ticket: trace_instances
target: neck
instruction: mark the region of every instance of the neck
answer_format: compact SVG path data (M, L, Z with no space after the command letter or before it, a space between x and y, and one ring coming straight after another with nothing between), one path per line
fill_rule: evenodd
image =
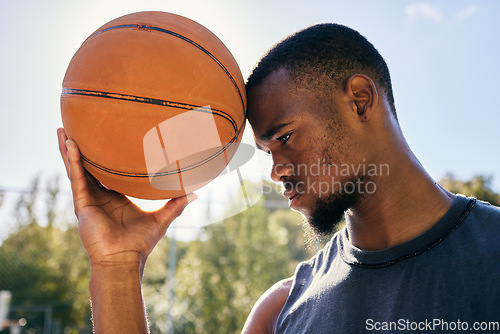
M378 175L374 181L377 187L373 194L368 195L346 213L346 223L350 240L356 247L366 250L380 250L395 246L410 240L422 234L432 227L449 209L455 196L438 185L426 172L411 151L403 139L399 148L392 152L398 152L389 157L387 163L391 167L389 175Z

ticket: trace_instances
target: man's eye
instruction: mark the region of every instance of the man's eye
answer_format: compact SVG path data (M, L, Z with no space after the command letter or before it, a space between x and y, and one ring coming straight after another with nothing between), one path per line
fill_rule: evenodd
M282 141L282 143L286 143L289 139L291 135L291 133L287 133L289 134L286 134L278 138L278 140Z

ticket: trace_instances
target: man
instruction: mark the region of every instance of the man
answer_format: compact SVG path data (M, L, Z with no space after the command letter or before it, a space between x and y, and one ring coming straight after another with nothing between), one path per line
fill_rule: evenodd
M369 42L355 31L339 25L323 24L300 31L276 45L261 61L247 81L248 118L253 129L257 146L272 155L272 180L282 183L291 208L302 213L313 231L321 235L332 233L345 212L346 225L312 260L299 265L295 275L274 285L258 300L245 325L243 333L353 333L385 331L437 331L454 330L467 326L470 331L476 322L500 322L499 259L500 209L481 202L452 194L439 186L425 171L407 145L397 121L389 73L383 59ZM89 255L92 272L90 286L95 332L147 332L140 282L146 258L172 221L195 196L191 195L169 201L163 208L153 213L142 212L123 196L106 190L84 172L77 147L60 128L58 132L61 152L70 177L82 241Z
M310 261L299 265L293 278L278 283L259 300L247 322L248 333L359 333L367 331L398 331L457 330L459 325L472 327L474 322L500 321L500 290L498 283L500 276L500 210L487 204L452 194L439 186L425 171L406 143L397 120L389 72L383 59L374 47L356 31L340 25L322 24L301 31L279 43L260 62L247 81L248 117L253 129L257 146L273 156L272 180L283 183L290 206L304 215L313 229L322 234L332 232L345 210L346 226ZM310 168L297 167L304 164Z

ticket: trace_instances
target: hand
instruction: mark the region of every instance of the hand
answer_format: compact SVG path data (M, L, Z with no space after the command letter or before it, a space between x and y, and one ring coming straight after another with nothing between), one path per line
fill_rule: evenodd
M89 256L91 265L110 265L136 263L140 265L142 271L147 257L166 232L168 227L174 219L180 215L187 204L197 198L195 194L191 194L170 200L159 210L152 212L143 211L123 195L105 188L83 168L79 150L75 142L67 137L62 127L58 131L59 147L71 184L75 212L77 217L80 236L83 244Z

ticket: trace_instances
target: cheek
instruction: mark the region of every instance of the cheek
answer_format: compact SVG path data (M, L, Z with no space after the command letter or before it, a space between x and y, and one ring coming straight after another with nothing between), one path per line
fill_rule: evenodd
M333 155L332 154L331 149L325 147L325 142L317 138L309 138L302 147L298 146L296 147L288 153L295 170L295 176L305 181L309 181L310 182L318 179L322 179L324 175L325 165L327 169L329 164L336 162L332 159Z

